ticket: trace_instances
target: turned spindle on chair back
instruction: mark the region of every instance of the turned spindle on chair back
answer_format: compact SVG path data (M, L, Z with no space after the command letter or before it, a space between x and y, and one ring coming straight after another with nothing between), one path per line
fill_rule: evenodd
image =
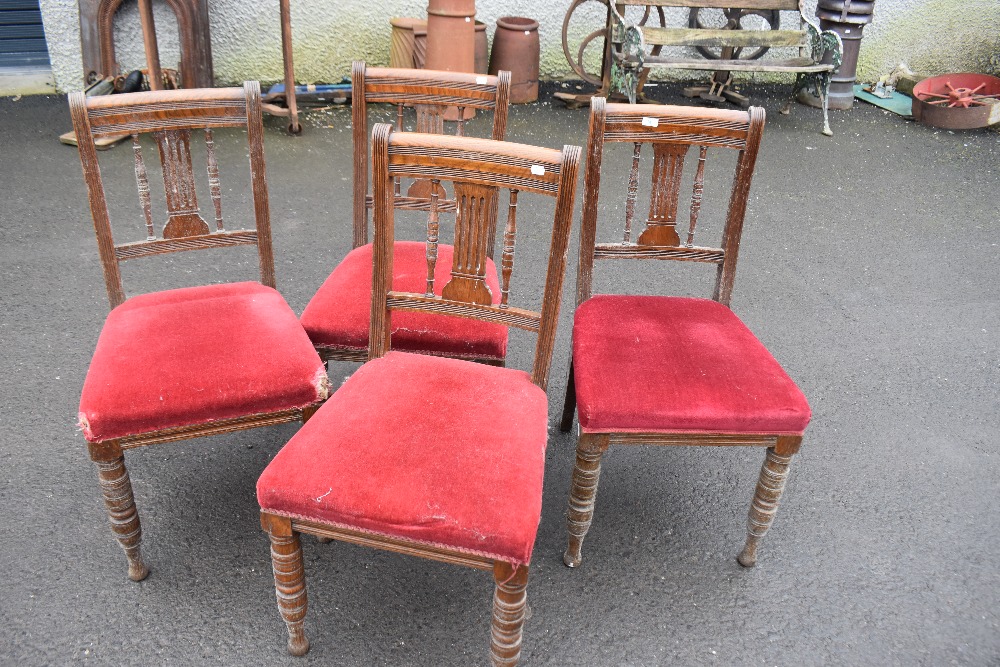
M545 390L550 365L572 217L580 148L566 145L562 151L489 140L400 132L394 132L390 124L377 124L373 132L373 181L375 234L372 321L369 352L370 359L381 357L389 350L390 310L424 311L493 322L538 333L531 380ZM442 180L454 184L457 214L451 277L438 297L434 289L437 235L435 219L436 196L432 199L427 241L427 286L423 295L392 291L394 227L394 179L401 177L429 179L436 190ZM526 192L555 197L556 203L545 288L540 312L510 306L511 276L514 267L518 194ZM495 305L485 280L488 238L496 225L500 189L509 190L501 266L501 301Z
M257 245L261 284L275 287L273 252L270 233L269 209L262 141L261 95L258 81L249 81L241 88L157 91L86 98L82 92L72 93L69 98L72 118L80 152L108 295L113 308L126 301L119 263L125 260L187 250L243 245ZM137 243L114 244L106 196L94 143L94 138L116 134L131 134L139 202L144 218L146 239ZM221 127L243 127L247 132L256 230L228 230L224 227L220 179L213 130ZM157 145L162 168L167 212L165 224L154 218L150 197L150 189L140 138L142 133L151 133ZM206 169L214 219L212 227L202 216L196 195L195 168L191 156L192 133L203 133L206 145Z
M596 97L592 101L585 183L577 297L578 304L590 299L593 263L594 259L664 259L712 263L718 266L713 299L728 306L733 287L740 240L750 185L765 120L764 110L753 106L747 112L686 107L615 104ZM624 226L621 242L596 243L599 189L603 154L606 142L628 142L634 145L627 189ZM738 152L721 244L717 246L696 245L695 240L705 182L705 168L710 149L732 149ZM648 143L652 151L652 170L649 215L640 229L635 219L642 152ZM692 148L698 150L689 208L681 209L684 160Z
M368 103L388 103L396 106L396 131L404 131L405 107L413 106L416 116L414 130L421 133L445 134L444 116L449 108L457 108L456 136L465 136L464 113L466 109L490 110L494 112L491 139L501 141L505 138L510 89L510 72L502 71L494 76L442 71L367 67L364 62L355 61L352 70L352 118L354 149L354 230L353 247L357 248L368 243L368 209L372 207L372 197L368 194L369 154ZM403 195L398 177L394 185L396 208L429 211L431 194L445 195L443 191L432 189L428 183L418 181ZM437 213L455 212L455 201L441 195L437 204ZM487 253L492 257L495 236L490 234Z

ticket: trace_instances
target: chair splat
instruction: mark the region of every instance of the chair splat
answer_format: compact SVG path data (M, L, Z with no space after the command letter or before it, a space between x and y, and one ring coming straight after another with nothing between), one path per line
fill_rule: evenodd
M201 217L197 201L190 151L190 131L186 129L156 131L153 135L158 145L163 172L164 185L168 214L168 220L163 231L163 239L170 239L209 234L210 230L206 221Z
M447 299L485 305L492 305L492 294L485 281L487 258L488 229L495 227L497 187L456 182L454 186L457 203L452 278L443 288L442 296Z
M416 112L416 131L421 133L444 134L444 116L447 109L446 105L428 104L418 104L414 105Z
M200 214L197 197L190 151L190 129L156 131L153 134L158 146L163 170L164 188L168 211L168 219L163 231L163 239L174 239L209 234L209 225ZM133 133L132 138L138 194L145 221L148 242L157 240L152 218L149 182L138 133ZM221 185L219 168L212 129L206 126L205 132L207 171L210 195L213 203L217 231L224 231L221 200Z
M638 244L645 246L680 246L680 241L676 228L678 201L684 160L689 146L684 144L679 145L654 143L654 162L652 172L652 187L649 216L645 229L638 238Z

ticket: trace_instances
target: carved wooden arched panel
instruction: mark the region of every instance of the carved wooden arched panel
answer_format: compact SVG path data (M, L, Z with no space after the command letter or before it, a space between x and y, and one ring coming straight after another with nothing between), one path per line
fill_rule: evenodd
M180 73L183 86L187 88L214 87L212 60L207 0L166 0L177 18L181 55ZM80 0L81 42L85 82L120 74L115 54L114 35L114 17L124 0Z

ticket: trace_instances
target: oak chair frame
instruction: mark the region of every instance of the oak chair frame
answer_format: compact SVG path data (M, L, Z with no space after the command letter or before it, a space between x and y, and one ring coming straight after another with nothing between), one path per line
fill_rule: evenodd
M491 139L502 142L505 138L510 92L510 73L505 70L490 76L457 72L369 67L362 61L354 61L352 69L352 133L354 150L353 179L353 249L367 244L369 237L368 212L375 203L369 188L369 164L371 159L368 125L368 105L372 103L387 103L397 105L396 131L404 131L404 106L414 106L417 132L444 134L444 113L449 106L459 107L456 136L464 136L464 109L494 110ZM394 206L401 210L432 211L431 197L403 195L398 178L395 184ZM323 360L364 361L368 359L367 351L350 350L317 344L316 349ZM440 198L435 207L438 214L456 211L454 199ZM488 256L492 258L496 235L493 229L488 240ZM460 355L448 355L457 358L467 358Z
M248 81L240 88L202 89L147 92L88 98L81 92L70 93L69 100L110 305L112 310L126 301L119 263L132 259L182 251L249 245L257 246L261 284L275 288L275 275L263 146L260 86L257 81ZM141 528L123 452L140 447L296 421L306 421L323 401L301 408L249 415L165 429L87 444L90 456L98 468L99 481L114 533L128 560L129 578L139 582L150 572L140 554ZM137 183L148 239L134 243L114 244L106 196L94 142L95 138L123 134L132 136ZM246 128L256 229L225 230L222 220L221 190L212 129L228 127ZM160 149L169 218L159 239L154 231L147 176L138 135L152 132ZM213 232L201 217L196 198L190 154L191 129L206 131L207 167L217 229Z
M577 307L591 297L594 259L674 260L710 263L718 267L712 299L729 308L748 196L765 120L765 110L752 106L747 112L686 107L614 104L596 96L592 101L588 141L577 288ZM771 525L786 479L791 458L799 449L803 436L767 434L729 434L634 432L584 432L579 432L568 514L568 546L563 558L566 566L574 567L580 564L582 544L592 522L602 457L611 445L682 445L766 447L767 451L749 514L747 541L737 560L746 568L755 565L758 544ZM601 166L605 142L632 142L635 146L628 188L624 242L596 243ZM729 148L739 153L720 247L694 246L693 239L701 203L705 161L708 147ZM636 242L631 241L631 226L635 208L640 146L652 143L655 152L650 217ZM686 243L677 234L677 203L684 155L690 146L700 149L691 207L691 220ZM560 430L570 432L576 407L572 354Z
M375 237L371 332L368 359L380 358L390 350L391 310L432 312L505 324L538 334L530 380L544 391L547 387L572 224L580 148L566 145L562 151L488 140L393 131L391 124L376 124L373 131ZM504 240L504 285L507 290L514 257L514 239L516 232L516 191L527 191L556 198L556 205L541 312L512 307L506 301L496 306L477 298L477 285L484 286L485 248L481 237L495 221L496 205L481 207L478 213L459 213L452 278L442 296L392 291L394 227L394 178L401 176L453 181L457 198L494 197L494 205L500 188L510 189L512 194ZM261 511L261 525L270 538L278 606L289 632L288 651L301 656L310 648L303 625L307 602L299 534L304 533L326 540L337 540L493 572L495 583L491 639L491 664L512 667L519 659L526 600L528 567L453 549ZM467 265L458 266L467 250L480 268L478 274L464 271ZM433 252L428 252L428 277L433 276Z

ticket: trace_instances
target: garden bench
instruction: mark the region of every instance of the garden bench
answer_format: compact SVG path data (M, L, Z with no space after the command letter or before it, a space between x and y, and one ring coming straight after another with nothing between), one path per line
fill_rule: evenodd
M610 4L609 34L611 63L611 90L626 95L634 103L645 79L642 73L645 68L660 68L686 70L714 70L725 75L714 77L706 98L716 100L741 98L725 88L731 81L730 72L787 72L797 74L792 99L802 90L811 88L820 99L824 116L824 135L832 135L828 119L828 92L833 72L840 66L843 50L841 38L833 31L822 31L805 13L802 0L616 0ZM664 8L718 8L723 10L730 23L724 28L703 27L694 19L687 28L657 27L628 21L624 17L626 6L655 7L659 12ZM800 28L796 30L768 29L744 29L739 20L744 16L785 10L798 11ZM663 47L694 47L703 53L708 49L719 49L720 59L660 54ZM799 53L794 57L756 59L771 47L798 47ZM738 58L743 49L754 49L756 54L750 58ZM781 112L790 113L791 98Z

